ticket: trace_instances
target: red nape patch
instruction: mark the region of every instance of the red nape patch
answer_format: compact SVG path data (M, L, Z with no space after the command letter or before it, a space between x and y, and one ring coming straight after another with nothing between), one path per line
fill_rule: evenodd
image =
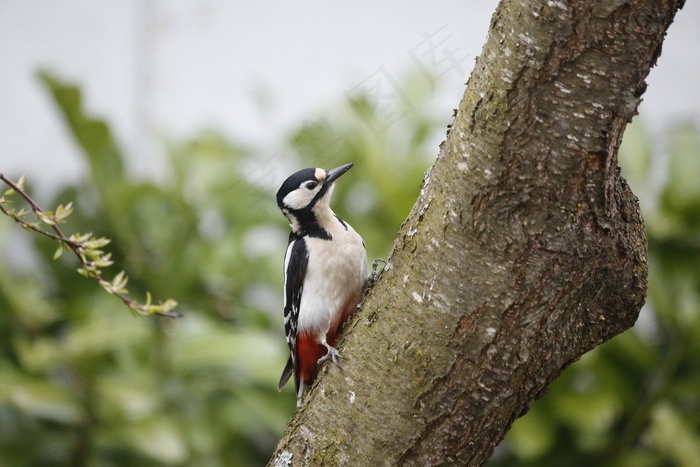
M317 342L317 339L312 334L300 334L297 338L297 354L298 360L297 377L306 385L310 386L315 380L319 370L317 363L320 358L326 355L327 351L325 347Z

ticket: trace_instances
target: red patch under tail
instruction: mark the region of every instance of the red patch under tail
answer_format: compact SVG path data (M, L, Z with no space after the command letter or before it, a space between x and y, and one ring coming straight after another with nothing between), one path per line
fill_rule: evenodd
M320 369L318 364L318 360L327 354L327 350L323 345L319 344L316 336L308 333L304 333L297 336L297 368L295 368L295 377L296 381L302 381L307 388L311 386L315 380ZM359 295L352 295L345 303L340 311L336 316L338 317L335 321L331 322L329 330L326 336L326 341L330 346L334 347L345 323L355 311L359 299Z

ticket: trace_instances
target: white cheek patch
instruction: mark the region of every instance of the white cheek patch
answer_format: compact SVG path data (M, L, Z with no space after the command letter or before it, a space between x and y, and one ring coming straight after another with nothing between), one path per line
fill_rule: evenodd
M294 210L300 209L309 204L309 203L313 198L314 193L303 188L299 188L289 193L283 200L284 205Z
M283 200L284 205L294 210L298 210L307 206L313 199L320 190L322 186L321 184L317 185L313 190L309 190L304 186L308 181L301 184L301 186L287 195Z

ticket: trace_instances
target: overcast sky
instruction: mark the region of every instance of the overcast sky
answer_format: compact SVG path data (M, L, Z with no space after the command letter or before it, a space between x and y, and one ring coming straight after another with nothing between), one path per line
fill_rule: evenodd
M285 132L363 87L381 86L392 91L403 76L433 65L439 75L433 103L447 124L463 92L466 81L484 41L496 1L470 2L447 0L438 3L412 0L337 2L303 0L294 2L238 2L223 0L123 0L116 2L88 0L43 1L39 0L0 0L0 142L0 170L13 177L26 172L35 184L50 185L61 179L75 180L84 168L81 158L34 74L41 67L83 86L88 109L108 119L131 157L130 168L138 174L155 170L162 149L159 137L189 137L204 128L213 128L257 146L273 146L284 137ZM700 4L688 1L671 27L657 68L653 68L640 113L659 134L677 120L700 121L700 92L697 84L700 73ZM430 56L429 42L441 54Z

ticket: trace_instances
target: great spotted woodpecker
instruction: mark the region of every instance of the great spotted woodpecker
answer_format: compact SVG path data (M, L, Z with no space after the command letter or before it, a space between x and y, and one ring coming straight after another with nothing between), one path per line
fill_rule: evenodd
M340 354L334 346L344 324L353 313L362 295L367 273L367 260L364 243L360 235L346 222L336 216L329 206L335 181L352 167L352 162L329 171L319 168L307 168L294 173L282 185L277 194L277 204L290 223L291 231L284 261L284 319L286 338L290 350L290 354L278 385L280 392L293 373L297 397L297 408L301 405L304 391L310 388L316 377L323 362L330 359L337 365Z

